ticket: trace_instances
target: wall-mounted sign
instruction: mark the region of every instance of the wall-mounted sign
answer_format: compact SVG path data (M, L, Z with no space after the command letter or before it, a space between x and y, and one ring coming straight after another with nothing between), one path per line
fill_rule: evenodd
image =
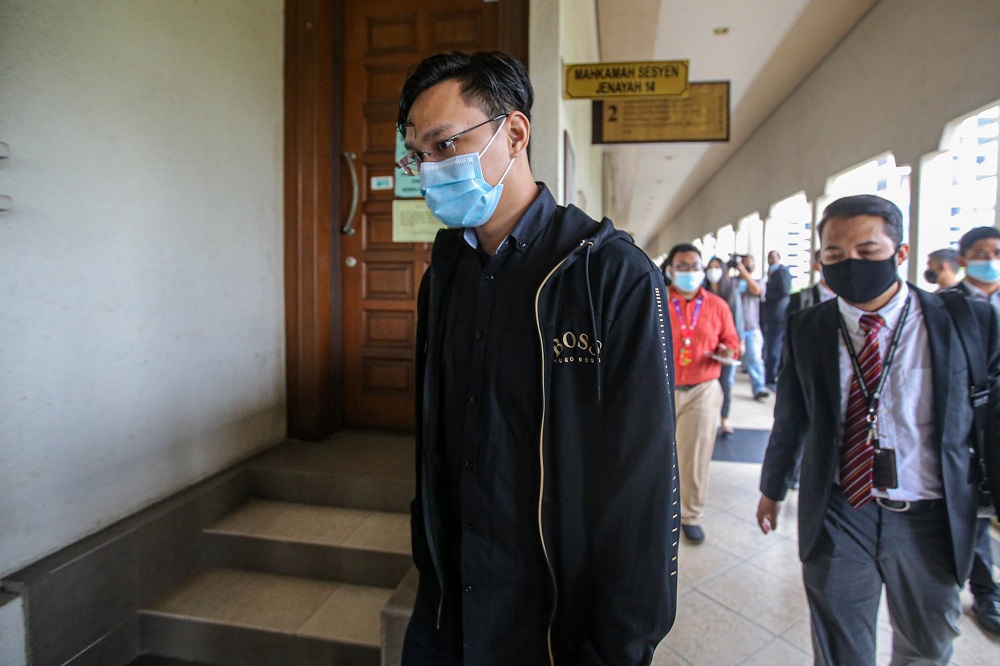
M445 227L429 210L424 200L397 200L393 200L392 211L392 221L393 227L392 236L393 242L408 243L428 243L433 242L438 231Z
M643 97L686 96L688 92L688 82L689 60L670 61L630 62L582 64L565 65L564 99L603 99L625 97Z
M689 87L690 93L689 98L654 98L595 100L593 104L592 140L593 144L660 142L720 142L729 140L730 114L729 81L715 82L692 82Z
M394 196L400 198L413 198L422 197L420 190L419 176L409 176L402 172L402 170L396 169L395 174L395 185ZM396 139L395 154L396 163L405 156L407 152L404 145L404 140L398 132L395 132Z
M373 191L393 190L394 176L374 176L370 178L370 189Z

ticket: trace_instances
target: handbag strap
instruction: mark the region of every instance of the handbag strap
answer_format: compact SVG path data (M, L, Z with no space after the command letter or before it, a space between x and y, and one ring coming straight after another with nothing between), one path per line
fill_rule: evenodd
M970 389L970 399L972 403L976 433L975 443L980 472L980 480L986 482L986 468L984 456L984 441L989 393L989 386L986 374L987 361L981 328L974 316L966 295L957 289L944 291L939 294L948 309L955 324L966 358L971 382Z

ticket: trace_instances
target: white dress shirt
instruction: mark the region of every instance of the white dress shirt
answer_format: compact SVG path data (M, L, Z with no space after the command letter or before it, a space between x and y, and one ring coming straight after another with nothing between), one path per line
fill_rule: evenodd
M910 294L907 284L900 280L900 289L886 305L876 312L886 322L877 335L883 365L907 298L911 304L888 375L885 381L877 412L879 443L882 448L896 450L898 488L883 491L876 488L872 495L897 500L915 500L940 498L944 497L939 452L933 440L934 404L931 358L927 332L918 298ZM860 326L860 317L867 313L838 298L838 306L856 352L859 356L867 336ZM855 372L838 326L842 416L846 415L850 386Z

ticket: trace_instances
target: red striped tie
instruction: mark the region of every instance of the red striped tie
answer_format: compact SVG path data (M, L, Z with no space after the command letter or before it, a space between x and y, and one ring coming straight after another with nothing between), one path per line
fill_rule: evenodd
M840 462L840 486L849 504L857 510L872 500L872 477L874 448L868 437L869 425L867 420L868 406L861 390L856 372L851 381L845 424L845 433ZM860 317L860 327L868 332L858 360L869 394L875 391L881 377L882 365L878 337L878 333L885 321L878 315L865 314Z

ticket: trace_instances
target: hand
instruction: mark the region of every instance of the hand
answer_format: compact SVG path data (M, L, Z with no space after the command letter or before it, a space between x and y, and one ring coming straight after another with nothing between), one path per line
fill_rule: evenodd
M735 354L735 350L730 349L721 343L715 351L715 355L727 358L734 358Z
M765 535L771 531L777 529L778 523L778 517L781 507L781 503L762 495L759 502L757 510L757 521L760 528Z
M746 343L743 341L741 341L739 347L739 352L741 357L745 356L746 352Z

